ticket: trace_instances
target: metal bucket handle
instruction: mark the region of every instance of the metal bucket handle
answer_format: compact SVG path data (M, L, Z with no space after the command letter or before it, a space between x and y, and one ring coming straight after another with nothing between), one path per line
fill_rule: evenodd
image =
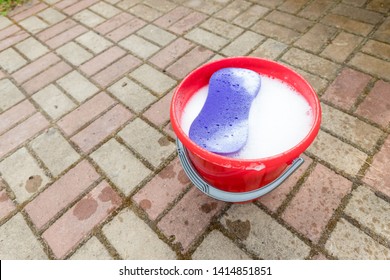
M256 190L251 191L247 192L229 192L218 189L204 181L199 174L195 169L189 159L187 153L186 149L178 138L176 141L179 157L184 170L187 175L192 183L201 191L207 195L215 199L227 202L232 202L234 203L251 201L260 197L275 189L303 164L304 159L300 157L296 158L288 168L276 179L272 182Z

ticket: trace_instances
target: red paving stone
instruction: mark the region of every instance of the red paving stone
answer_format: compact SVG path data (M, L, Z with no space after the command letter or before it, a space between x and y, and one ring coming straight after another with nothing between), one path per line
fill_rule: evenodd
M167 66L175 61L186 52L194 46L192 43L182 38L179 38L176 40L156 54L148 60L157 66L163 69Z
M92 120L111 106L115 104L115 100L110 97L105 93L103 92L98 94L67 115L62 118L62 119L58 121L58 125L67 135L71 135L84 125Z
M107 138L107 137L121 126L132 117L132 113L123 106L118 104L88 126L72 137L71 140L79 146L82 151L88 152L100 142Z
M282 218L291 225L298 231L314 242L318 242L319 239L331 217L343 198L351 191L352 183L346 179L337 174L320 164L318 164L294 197L284 212Z
M191 14L191 10L185 7L181 7L179 6L172 10L155 21L153 22L157 25L161 27L165 28L170 26L189 14L190 12Z
M170 117L169 114L170 105L173 93L173 91L172 91L166 95L158 101L151 106L144 114L145 118L146 117L157 126L161 127L164 124L168 121Z
M100 175L95 170L85 159L66 173L59 179L41 193L25 207L27 213L37 228L40 229L55 216L74 201L84 192L90 187L92 183L99 179Z
M356 113L384 127L388 126L390 122L390 83L382 81L377 81L374 86L365 99L360 105L356 111Z
M75 4L71 6L68 6L65 10L64 8L63 12L69 15L72 15L88 7L97 2L100 2L97 0L82 0L84 1L80 1Z
M95 30L96 31L102 34L105 34L119 27L134 18L135 17L127 13L121 13L117 15L108 20L94 28Z
M373 161L365 175L363 181L370 185L376 190L390 197L390 174L388 171L388 167L390 163L390 137L388 137L384 143L382 147L378 153L374 156Z
M226 203L215 200L205 195L196 188L192 188L179 202L158 224L158 226L167 238L175 237L173 243L176 244L180 244L182 251L187 251L192 242L195 241L206 228L212 218L222 210Z
M54 37L71 28L77 24L76 22L71 19L67 19L63 21L52 26L37 34L38 39L44 42Z
M44 232L42 236L48 244L50 248L58 259L62 258L68 253L95 227L106 219L110 213L120 206L121 202L121 199L117 193L104 181L95 188L84 197Z
M45 42L48 46L54 49L61 46L75 38L84 33L88 31L86 28L80 25L77 25L56 36L50 39Z
M183 192L190 182L181 166L179 159L177 158L166 167L144 187L137 193L132 198L137 204L141 208L147 213L150 219L154 220Z
M14 204L7 194L5 189L1 190L0 191L0 221L4 218L6 217L16 208Z
M27 100L26 100L6 111L0 114L0 135L5 132L10 128L17 124L18 122L23 120L33 114L36 110L32 104Z
M16 21L21 21L26 18L35 14L41 11L47 7L48 6L44 3L38 3L38 4L32 7L31 7L24 11L19 13L14 16L12 16L12 19Z
M350 110L355 103L357 98L361 95L371 79L372 78L368 75L349 68L345 68L337 77L331 85L330 85L322 96L323 99L328 101L346 110Z
M45 128L48 127L49 123L40 113L36 113L26 120L0 136L0 157L2 157L17 147L22 144L30 138L34 136Z
M146 25L146 22L142 20L137 18L132 19L121 26L117 28L116 28L106 35L106 37L116 42L117 42L123 39L141 28L145 25Z
M207 18L204 14L196 12L192 12L192 13L186 16L175 23L168 28L171 31L180 35L184 34L184 33L200 23Z

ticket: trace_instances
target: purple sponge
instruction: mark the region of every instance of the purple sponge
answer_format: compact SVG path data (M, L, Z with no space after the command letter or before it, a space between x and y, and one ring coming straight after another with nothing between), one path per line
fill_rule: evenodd
M227 154L239 151L246 143L248 135L248 120L250 107L254 99L260 90L261 82L260 75L251 70L240 68L224 68L215 72L210 78L208 94L206 101L201 111L190 127L189 138L202 147L211 152L222 154Z

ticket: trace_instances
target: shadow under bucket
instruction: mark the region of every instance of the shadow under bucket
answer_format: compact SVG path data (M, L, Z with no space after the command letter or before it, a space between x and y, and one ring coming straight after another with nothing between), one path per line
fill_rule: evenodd
M321 109L319 100L315 92L308 82L300 75L287 67L273 61L252 57L231 57L211 62L199 67L186 76L176 89L171 102L170 117L172 127L177 137L177 146L180 159L184 170L194 185L204 193L216 199L229 202L245 202L253 200L269 192L277 187L303 163L303 159L299 157L310 145L314 140L319 131L321 119ZM180 126L183 110L191 97L201 88L208 84L211 76L214 72L226 67L233 67L250 69L260 74L279 79L289 85L305 98L312 110L313 116L312 126L306 137L293 147L285 152L270 157L254 159L243 159L227 157L212 153L201 147L191 140Z

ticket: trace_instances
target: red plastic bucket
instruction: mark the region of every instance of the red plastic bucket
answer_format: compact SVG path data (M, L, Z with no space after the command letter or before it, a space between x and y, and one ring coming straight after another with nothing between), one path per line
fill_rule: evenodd
M319 130L321 119L321 109L318 97L313 89L305 79L300 75L287 67L275 62L263 59L252 57L232 57L210 62L196 69L183 79L176 89L171 102L170 113L171 124L176 135L187 151L188 157L194 168L204 180L204 181L218 189L228 192L249 192L260 188L270 183L280 176L284 171L299 155L305 151L314 140ZM282 153L271 157L255 159L241 159L225 157L208 151L199 146L190 139L181 128L180 123L183 110L191 96L201 88L209 83L209 79L214 72L222 68L235 67L246 68L268 76L280 79L291 86L306 99L312 109L314 119L312 127L308 134L302 141L292 148Z

